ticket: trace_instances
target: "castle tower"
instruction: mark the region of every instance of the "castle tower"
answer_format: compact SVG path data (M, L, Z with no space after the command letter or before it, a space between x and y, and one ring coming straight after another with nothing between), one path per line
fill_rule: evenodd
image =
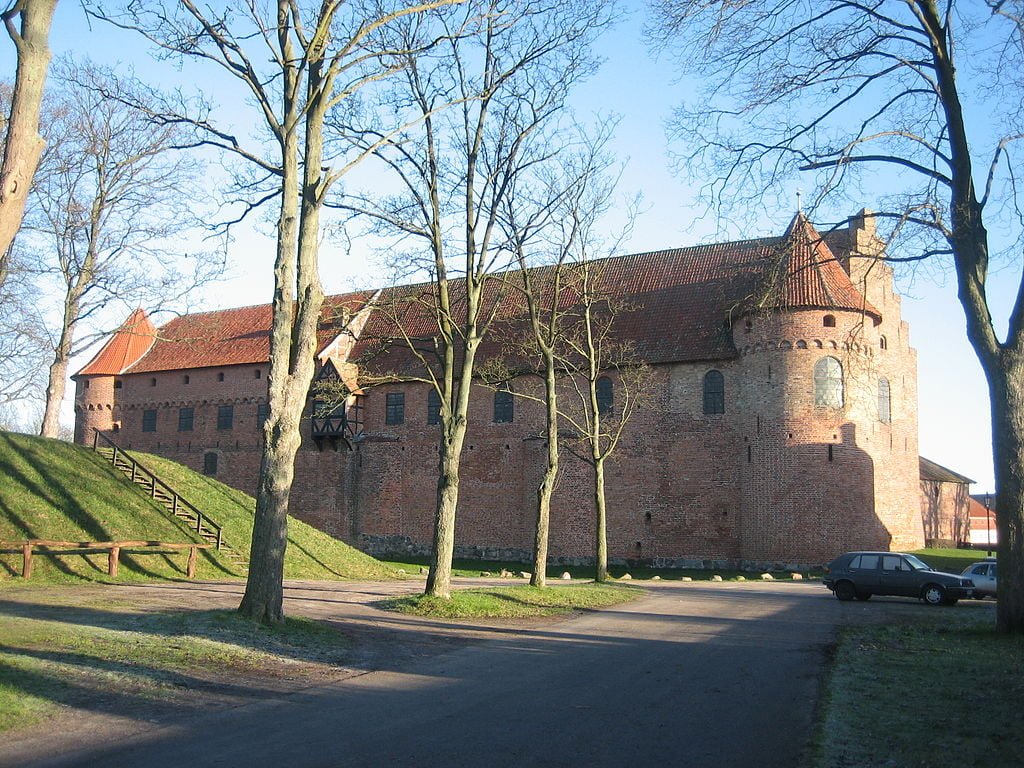
M119 424L116 416L118 391L121 383L118 377L145 355L156 339L156 329L142 308L135 310L108 340L90 362L71 378L76 382L75 405L76 418L75 427L75 442L81 444L91 443L94 428L104 432L117 431Z
M868 299L808 220L799 213L790 225L774 264L767 265L765 285L733 328L734 343L739 352L739 402L733 426L742 437L739 473L743 514L739 524L741 555L746 560L777 560L796 550L825 561L850 548L898 548L923 546L920 518L906 501L917 497L916 361L896 302L889 299L884 312ZM890 270L877 261L870 294L892 296Z

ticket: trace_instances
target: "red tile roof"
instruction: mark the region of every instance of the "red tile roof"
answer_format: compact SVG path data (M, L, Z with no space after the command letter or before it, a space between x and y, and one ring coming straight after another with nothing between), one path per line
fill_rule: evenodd
M269 344L271 320L271 305L267 304L233 309L183 315L160 327L157 340L150 352L130 369L129 373L137 373L268 362L269 358ZM346 312L353 313L362 307L373 294L368 291L329 297L325 300L318 332L318 349L322 348L340 332Z
M628 308L615 318L616 338L631 345L638 355L651 363L724 359L736 355L729 323L747 313L768 310L814 309L862 312L878 320L881 314L856 289L839 261L848 254L834 254L804 215L798 213L783 236L704 245L596 260L590 264L601 292ZM262 362L269 360L270 305L264 305L181 316L163 326L153 347L129 372L135 373ZM400 319L402 330L427 356L433 353L438 332L433 305L433 283L384 288L348 359L379 370L405 374L421 366L396 330ZM521 279L516 271L491 278L485 299L507 331L527 314L522 296L513 286ZM370 291L327 297L319 335L321 350L342 330L344 312L356 313L373 296ZM455 279L450 286L456 308L464 305L464 282ZM480 350L483 357L500 352L501 340L491 336ZM562 304L576 304L571 287L564 283ZM827 241L840 244L853 241L835 232ZM533 272L542 283L546 268Z
M736 355L729 322L745 314L770 309L814 309L862 312L879 321L881 314L863 297L820 235L803 215L798 213L783 236L628 255L591 262L600 293L613 297L626 308L615 318L616 339L630 344L638 356L651 363L725 359ZM404 332L429 354L438 332L433 312L433 285L400 286L384 292L351 357L382 372L409 374L418 366L414 357L394 332L399 319ZM498 279L492 281L487 303L500 302L499 319L522 318L526 312L521 295ZM498 351L500 344L492 337L481 347L481 356ZM464 293L462 280L450 284L455 297ZM534 272L541 284L545 273L543 268ZM516 272L502 278L518 282ZM575 299L563 297L563 304L572 304Z
M155 342L157 330L141 307L133 311L118 330L110 337L93 359L78 372L77 376L100 375L117 375L123 372L147 353Z

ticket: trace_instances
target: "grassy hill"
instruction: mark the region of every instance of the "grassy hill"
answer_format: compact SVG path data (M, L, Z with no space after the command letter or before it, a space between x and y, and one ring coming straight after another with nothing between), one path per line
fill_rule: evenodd
M0 542L33 538L75 541L156 540L180 543L199 541L196 535L170 517L104 459L86 448L54 440L0 432ZM161 457L133 453L137 459L224 528L224 538L232 547L248 556L255 502L251 497ZM286 578L319 579L386 579L398 576L394 569L291 517L285 569ZM106 573L106 553L49 555L36 553L32 582L110 581ZM122 552L119 581L184 577L186 553ZM197 570L197 578L226 578L243 576L236 566L215 550L203 550ZM0 583L20 581L21 553L8 547L0 550Z

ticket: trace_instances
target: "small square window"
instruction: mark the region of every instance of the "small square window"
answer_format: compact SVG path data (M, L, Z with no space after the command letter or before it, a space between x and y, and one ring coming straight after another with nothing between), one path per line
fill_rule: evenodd
M123 387L123 381L119 379L115 379L114 383L113 385L114 389L119 389Z

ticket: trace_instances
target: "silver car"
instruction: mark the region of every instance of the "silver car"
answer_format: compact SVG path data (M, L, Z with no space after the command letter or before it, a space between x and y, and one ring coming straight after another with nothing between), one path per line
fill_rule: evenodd
M987 596L995 598L997 593L997 562L993 557L983 561L974 563L967 567L960 575L964 578L968 578L975 584L975 596L981 598Z

